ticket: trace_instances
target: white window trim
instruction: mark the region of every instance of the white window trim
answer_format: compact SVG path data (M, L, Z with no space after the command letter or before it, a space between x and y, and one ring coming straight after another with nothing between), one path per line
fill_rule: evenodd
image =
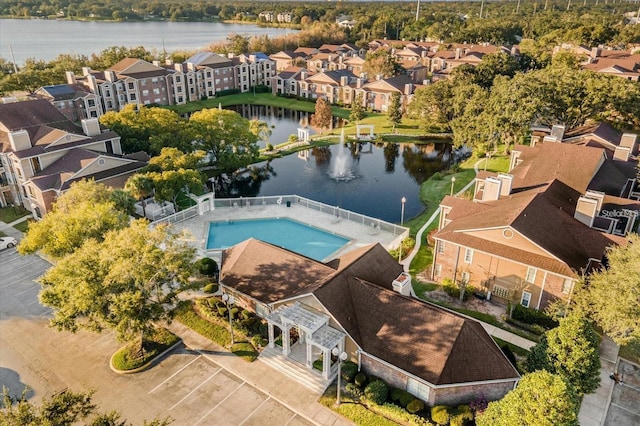
M465 248L464 262L467 263L471 264L473 261L474 250L469 248Z
M445 242L443 241L438 241L438 252L439 254L443 254L445 250Z
M521 300L520 304L525 307L528 308L530 307L531 299L532 299L532 295L530 292L524 291L522 293ZM529 296L527 300L526 301L527 302L525 306L525 294Z
M527 272L525 277L525 281L531 283L535 283L535 281L537 273L537 268L532 267L528 267L527 270ZM529 278L531 274L533 278L529 279Z

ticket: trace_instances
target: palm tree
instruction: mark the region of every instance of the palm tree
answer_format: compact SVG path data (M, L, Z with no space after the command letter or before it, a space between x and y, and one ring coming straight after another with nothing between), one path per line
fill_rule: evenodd
M136 200L142 200L143 216L146 217L146 197L151 194L154 188L154 183L147 175L138 173L131 176L127 181L125 185L125 190L131 194Z

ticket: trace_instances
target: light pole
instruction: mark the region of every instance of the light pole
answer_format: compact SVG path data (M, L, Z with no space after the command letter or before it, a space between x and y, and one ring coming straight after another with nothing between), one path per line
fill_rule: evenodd
M338 358L338 370L337 393L337 397L336 404L339 405L341 404L341 363L347 359L348 355L347 353L343 351L341 352L337 346L332 349L332 354Z
M234 341L234 336L232 322L231 310L230 306L234 304L234 298L228 294L227 293L223 293L222 295L222 299L225 303L228 312L230 329L231 341L231 345L233 346L235 342Z
M451 188L450 195L453 196L454 186L456 180L455 176L452 176L451 179Z
M402 197L401 202L401 225L403 225L404 217L404 210L406 201L407 201L405 197Z

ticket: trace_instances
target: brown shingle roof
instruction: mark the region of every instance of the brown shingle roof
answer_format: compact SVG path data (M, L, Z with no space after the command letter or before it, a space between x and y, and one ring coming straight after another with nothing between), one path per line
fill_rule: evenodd
M329 283L314 292L315 296L364 351L430 383L438 385L505 379L517 379L519 375L478 322L462 317L430 304L397 293L356 278L351 277L343 283Z
M334 269L314 260L292 252L255 239L249 239L239 244L223 251L220 281L224 284L265 303L271 303L304 294L308 294L321 285L323 280L334 272Z

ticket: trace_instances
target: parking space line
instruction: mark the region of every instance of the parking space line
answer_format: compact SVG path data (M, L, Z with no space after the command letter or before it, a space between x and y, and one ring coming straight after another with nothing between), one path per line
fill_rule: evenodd
M296 411L295 413L294 411L292 417L283 425L285 426L289 425L296 417L297 415Z
M38 261L33 261L20 266L11 268L11 271L14 272L21 269L31 266L31 265L41 263Z
M25 277L21 277L12 281L8 284L4 283L2 287L5 288L18 284L22 282L26 279L36 282L33 279L42 275L43 275L44 271L41 272L37 272L34 274L32 273Z
M174 377L185 369L190 365L197 360L203 356L201 355L197 355L199 356L195 358L179 370L159 384L155 388L148 392L149 395L158 389L168 381Z
M624 407L612 402L611 401L611 405L616 407L629 413L640 416L640 412L637 412Z
M193 389L186 395L172 406L169 409L170 412L172 410L186 399L195 392L202 386L205 384L214 377L221 371L222 371L222 368L219 368L216 372L211 375L205 380Z
M41 285L37 284L35 285L30 287L22 291L15 293L14 296L20 296L24 294L32 291L35 289L39 289ZM37 298L34 302L38 302ZM27 305L34 303L32 302Z
M239 425L240 426L244 424L257 410L261 408L261 406L271 399L270 395L268 398L267 398L254 409Z
M212 408L199 419L194 425L195 426L202 422L206 417L221 405L236 392L239 388L243 386L246 382L242 381L244 382L241 383L231 392L222 400Z

